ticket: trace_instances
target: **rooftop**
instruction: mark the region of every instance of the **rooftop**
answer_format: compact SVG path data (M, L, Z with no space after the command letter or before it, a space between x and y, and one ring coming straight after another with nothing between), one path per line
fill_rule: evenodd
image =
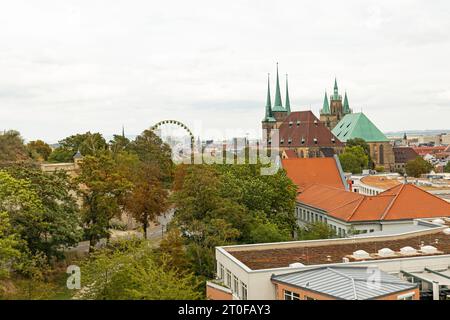
M300 191L312 184L317 183L324 185L329 186L343 190L345 190L344 181L341 174L337 160L333 157L329 158L305 158L283 159L281 164L287 173L287 175L298 187Z
M332 132L337 138L343 142L345 142L350 139L357 138L361 138L368 142L389 142L388 138L362 113L352 113L344 116L340 122L336 126L332 131Z
M419 218L423 218L446 217L450 216L450 204L442 199L411 184L400 184L389 189L375 196L368 196L331 187L315 184L306 188L297 197L297 201L306 205L323 210L330 216L343 221L375 221L398 220L411 220Z
M355 251L360 250L364 250L370 254L370 260L398 258L400 249L409 246L419 250L422 246L431 245L439 250L435 253L423 253L418 251L417 255L424 256L430 256L446 254L450 254L450 235L445 234L442 230L445 226L440 228L435 228L424 231L402 234L373 237L335 239L308 241L299 241L267 244L247 245L223 247L227 252L251 269L256 270L279 268L285 268L294 263L301 263L305 265L316 265L336 263L342 263L344 257L352 256ZM396 252L395 256L391 257L381 257L377 255L378 249L388 248Z
M397 177L382 175L370 175L364 177L360 179L361 182L369 186L372 186L384 190L400 185L404 181L404 177ZM425 179L413 178L409 177L408 182L415 185L420 188L427 191L450 190L450 182L443 179L433 179L431 182L430 179Z
M337 139L327 127L310 111L300 111L296 112L291 112L287 118L282 123L279 128L280 147L326 147L343 146L342 142Z
M406 281L375 268L363 267L337 266L331 267L322 267L280 275L272 276L272 282L285 284L316 292L338 299L349 300L365 300L372 299L408 290L415 289L417 285ZM378 283L373 283L375 276Z

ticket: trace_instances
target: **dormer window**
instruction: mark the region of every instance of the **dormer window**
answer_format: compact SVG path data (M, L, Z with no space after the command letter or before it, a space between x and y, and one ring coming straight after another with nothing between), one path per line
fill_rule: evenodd
M335 143L335 139L334 136L331 140L332 143Z
M288 144L291 144L292 143L292 139L290 137L288 140Z
M315 118L314 123L317 127L318 123L317 118L316 120Z
M298 128L300 125L300 120L297 120L296 124Z
M316 138L313 139L315 145L316 144L318 143L318 139Z
M283 144L284 143L284 139L282 139L284 138L280 139L280 144Z
M293 122L291 121L289 121L289 127L292 127L293 126Z
M270 138L268 141L269 146L270 144L271 146L272 141Z
M305 140L302 136L301 143L301 144L305 144Z

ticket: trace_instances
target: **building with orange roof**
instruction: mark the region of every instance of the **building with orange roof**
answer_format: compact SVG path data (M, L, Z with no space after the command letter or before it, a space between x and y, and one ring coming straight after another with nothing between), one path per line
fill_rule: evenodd
M329 158L288 158L282 160L282 166L286 171L288 176L298 188L299 192L303 190L310 185L318 183L319 184L336 188L343 190L348 190L348 186L346 181L338 158L337 156Z
M397 185L375 196L368 196L353 192L349 192L338 188L316 184L307 187L297 196L296 217L300 225L317 222L322 222L327 224L335 231L338 236L343 237L350 233L368 233L393 229L409 224L415 219L450 217L450 203L412 184L405 183Z

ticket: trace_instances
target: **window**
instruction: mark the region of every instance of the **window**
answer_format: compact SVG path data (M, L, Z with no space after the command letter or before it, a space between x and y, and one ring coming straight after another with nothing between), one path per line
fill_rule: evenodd
M230 271L228 269L226 272L226 285L230 288L231 288L232 276Z
M233 293L234 293L239 296L239 281L237 277L235 276L234 275L233 288Z
M247 300L247 285L242 282L241 283L241 295L242 293L241 299L243 300Z
M284 290L284 300L300 300L300 297L298 293L295 293L290 291Z
M410 293L403 294L398 296L397 299L398 300L413 300L413 298L415 294L414 292L408 292Z
M219 265L219 279L224 280L224 267L220 262Z

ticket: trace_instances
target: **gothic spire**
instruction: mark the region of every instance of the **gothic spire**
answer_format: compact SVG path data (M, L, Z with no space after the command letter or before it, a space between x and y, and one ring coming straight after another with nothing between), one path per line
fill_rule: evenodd
M288 76L286 73L286 94L285 107L287 112L289 113L291 112L290 105L290 101L288 87Z
M280 88L279 80L278 67L278 62L277 64L277 68L276 85L276 89L274 105L274 111L285 111L282 105L281 93Z
M267 95L265 111L265 117L264 121L271 121L275 119L273 119L272 110L271 100L270 89L270 74L268 74L268 78Z
M344 114L352 113L351 112L349 107L348 96L347 98L347 94L345 91L345 95L343 109Z
M326 91L325 92L323 105L322 112L320 113L325 114L329 114L331 113L329 105L328 98Z

